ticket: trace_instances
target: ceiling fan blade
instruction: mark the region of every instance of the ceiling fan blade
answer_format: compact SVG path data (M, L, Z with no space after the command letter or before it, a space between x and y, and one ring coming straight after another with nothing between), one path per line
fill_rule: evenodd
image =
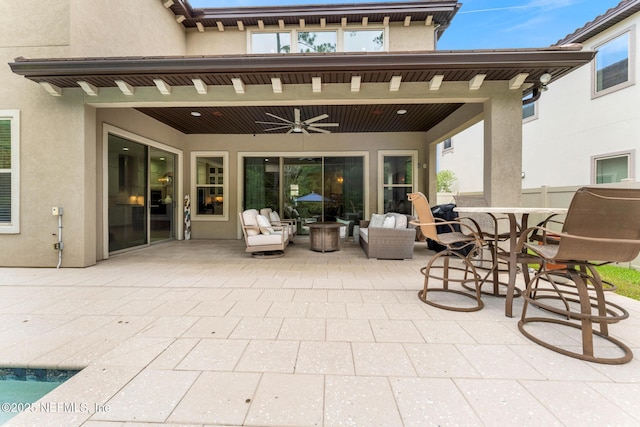
M265 114L271 117L282 121L288 123L293 123L291 121L281 117L275 115L268 112L265 113Z
M308 130L314 131L327 134L332 133L328 130L319 128L311 126L307 127Z
M296 108L294 110L294 123L300 123L300 109Z
M309 133L306 128L302 127L304 128L301 128L302 132L306 135L309 135Z
M260 121L256 121L253 123L260 124L267 124L280 125L284 126L284 124L280 122L272 122ZM285 125L288 126L290 126L290 124Z
M287 132L285 133L289 134L294 132L294 128L292 128Z
M322 120L329 117L329 115L327 114L323 114L306 120L302 123L306 124L310 124L320 120Z
M270 131L284 129L291 128L291 126L287 125L283 125L285 126L280 126L272 128L264 129L264 131Z
M314 126L331 127L338 127L339 125L339 123L316 123L312 125Z

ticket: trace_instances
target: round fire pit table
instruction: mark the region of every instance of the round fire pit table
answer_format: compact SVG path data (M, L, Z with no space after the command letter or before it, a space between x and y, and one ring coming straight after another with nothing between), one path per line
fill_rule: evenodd
M308 224L310 231L309 230L310 242L310 249L314 251L323 252L338 251L339 249L340 228L342 224L335 222L317 222Z

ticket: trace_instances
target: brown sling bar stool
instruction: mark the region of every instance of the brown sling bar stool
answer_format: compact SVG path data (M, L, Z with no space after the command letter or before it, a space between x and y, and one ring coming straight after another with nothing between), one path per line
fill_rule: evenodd
M522 233L518 243L518 250L524 247L542 257L540 269L528 283L524 296L524 306L518 328L525 336L540 345L568 356L597 363L620 364L630 361L634 355L628 346L609 335L608 326L628 317L628 312L618 305L605 301L602 281L595 267L603 263L633 261L640 252L640 189L598 188L580 188L573 197L561 232L538 226L529 228ZM543 325L548 323L578 329L582 348L580 352L572 350L572 342L558 342L557 335L545 335ZM553 242L526 242L531 233L554 233ZM550 263L564 265L560 269L547 267ZM529 305L538 308L532 315ZM549 342L552 336L556 336L553 342ZM539 324L536 329L530 324Z
M421 271L424 276L424 288L418 294L420 300L430 305L447 310L469 312L483 309L483 303L481 299L481 280L470 258L481 248L483 243L479 235L479 230L458 221L446 221L434 218L427 199L422 192L408 194L408 198L413 204L419 220L411 222L420 227L424 235L445 247L445 249L435 254ZM430 292L441 292L462 295L475 301L473 306L448 305L429 298ZM450 284L473 286L471 292L462 289L451 289ZM464 267L455 266L450 263L451 258L459 259ZM439 233L436 226L446 226L450 232ZM462 277L454 277L451 272L463 272ZM442 286L434 286L434 280L441 281ZM464 233L457 230L464 229ZM468 250L467 255L462 254Z

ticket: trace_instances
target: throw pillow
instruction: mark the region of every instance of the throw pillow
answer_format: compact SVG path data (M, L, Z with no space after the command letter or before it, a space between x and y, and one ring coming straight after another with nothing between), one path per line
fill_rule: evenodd
M383 227L385 216L381 214L372 214L370 224L369 222L369 227L374 228L378 228Z
M395 217L392 215L386 215L383 222L383 228L395 228Z
M257 215L256 220L257 218L257 224L260 228L261 233L267 235L274 233L274 229L272 228L270 223L268 219L265 216L261 215Z

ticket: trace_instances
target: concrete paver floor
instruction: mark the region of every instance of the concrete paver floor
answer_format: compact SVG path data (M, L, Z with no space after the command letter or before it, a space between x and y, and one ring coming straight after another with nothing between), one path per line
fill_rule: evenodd
M368 260L357 244L343 241L341 251L323 254L310 251L303 236L280 259L254 259L244 252L243 241L174 241L119 255L86 269L0 269L0 366L62 368L82 368L81 372L46 396L43 401L68 404L59 412L39 410L18 414L7 426L70 426L103 427L178 425L285 426L566 425L571 426L640 425L640 302L613 295L606 296L631 311L630 319L611 326L610 332L634 349L636 358L621 367L584 362L557 354L528 341L516 328L522 302L516 299L513 318L504 317L504 299L486 296L484 310L472 313L455 313L427 306L416 297L423 281L419 271L431 253L423 244L417 244L413 261Z

